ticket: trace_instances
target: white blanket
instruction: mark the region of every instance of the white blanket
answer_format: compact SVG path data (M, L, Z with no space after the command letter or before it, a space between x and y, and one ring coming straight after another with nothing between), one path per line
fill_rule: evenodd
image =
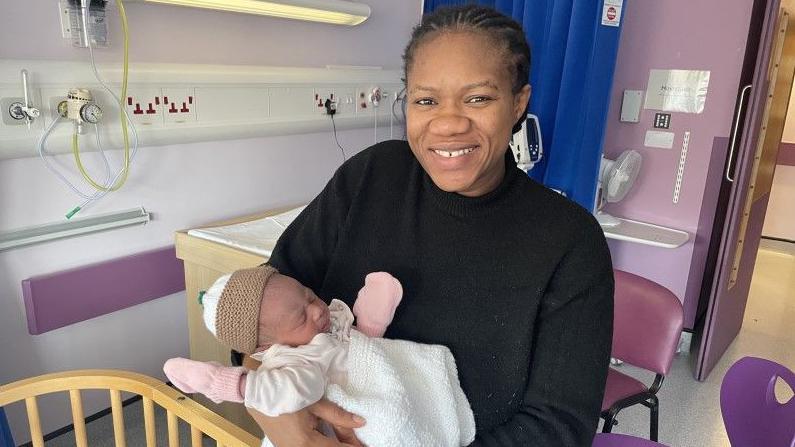
M326 391L326 397L352 413L360 415L367 420L367 425L355 431L357 436L367 447L426 447L456 447L470 444L474 440L475 426L473 414L459 383L456 366L452 354L445 346L420 344L408 341L370 338L356 331L351 331L348 359L348 381L345 385L331 384ZM262 445L268 447L273 445L265 438Z

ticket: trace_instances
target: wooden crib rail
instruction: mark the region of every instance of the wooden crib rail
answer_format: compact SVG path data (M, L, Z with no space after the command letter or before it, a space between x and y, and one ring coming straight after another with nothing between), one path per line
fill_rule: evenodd
M37 403L37 396L58 392L69 392L77 447L87 447L86 431L80 390L93 389L109 389L116 447L125 447L121 392L128 392L142 396L147 447L155 447L155 428L154 403L166 409L169 447L179 447L178 418L186 421L191 427L191 447L201 447L202 432L216 440L217 446L248 446L255 447L260 446L261 440L165 384L149 376L127 371L91 369L70 371L48 374L26 379L0 386L0 407L25 400L33 447L43 447L44 443Z

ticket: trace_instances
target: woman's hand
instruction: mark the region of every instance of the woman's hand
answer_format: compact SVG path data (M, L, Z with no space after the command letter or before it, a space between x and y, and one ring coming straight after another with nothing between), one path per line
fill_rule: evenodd
M286 446L305 447L364 447L355 436L353 429L363 426L364 422L356 416L342 409L332 402L322 399L316 403L296 413L286 414L276 417L269 417L249 408L247 410L273 444L278 447ZM334 429L339 441L327 437L319 431L322 420L328 422Z
M249 408L247 410L273 444L278 447L365 447L357 438L353 430L365 425L365 420L341 408L332 402L325 399L321 400L300 411L275 417L270 417ZM338 440L331 439L320 432L322 421L326 421L333 428ZM246 355L242 365L248 369L256 369L260 363Z

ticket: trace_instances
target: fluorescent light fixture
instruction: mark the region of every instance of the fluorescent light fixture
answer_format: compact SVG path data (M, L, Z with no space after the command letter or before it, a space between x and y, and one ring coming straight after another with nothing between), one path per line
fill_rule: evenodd
M110 213L29 227L0 233L0 251L7 250L24 246L87 234L139 224L144 224L150 221L150 214L142 207L130 210Z
M371 10L368 5L344 0L141 0L150 3L159 3L235 12L262 15L301 20L353 26L362 23L370 16Z

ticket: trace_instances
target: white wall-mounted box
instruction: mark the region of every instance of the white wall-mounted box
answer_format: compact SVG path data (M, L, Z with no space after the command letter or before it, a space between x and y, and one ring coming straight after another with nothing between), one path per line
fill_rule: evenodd
M643 91L635 90L624 90L621 110L620 121L625 122L636 123L640 121L640 114L642 107Z

